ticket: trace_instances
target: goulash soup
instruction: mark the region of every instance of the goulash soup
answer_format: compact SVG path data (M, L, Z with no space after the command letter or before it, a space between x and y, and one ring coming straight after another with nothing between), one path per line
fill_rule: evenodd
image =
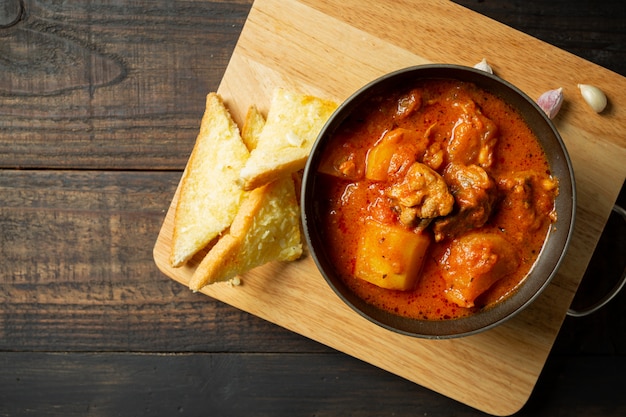
M420 80L400 93L371 98L355 110L334 133L319 168L322 226L332 260L346 285L361 298L377 307L405 317L432 320L460 318L493 304L515 291L534 264L555 217L554 203L558 190L558 180L552 176L544 153L536 138L517 111L495 96L470 83L444 79Z

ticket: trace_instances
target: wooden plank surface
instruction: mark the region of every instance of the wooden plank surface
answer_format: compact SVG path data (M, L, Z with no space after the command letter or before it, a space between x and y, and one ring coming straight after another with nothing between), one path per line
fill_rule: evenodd
M341 101L366 82L391 70L420 63L443 62L471 65L487 56L498 75L514 83L533 98L548 89L563 86L567 102L556 123L572 156L578 187L578 219L570 251L557 277L544 293L531 307L504 325L479 335L450 341L426 341L395 334L372 325L343 305L321 278L309 256L290 264L273 264L253 271L244 277L245 286L238 288L219 285L204 289L204 293L489 413L503 415L518 411L527 400L542 369L591 254L588 248L594 247L625 177L626 140L618 133L626 128L626 78L448 2L430 2L417 12L408 6L399 12L385 3L304 1L256 0L219 88L240 124L249 105L256 104L265 111L273 88L283 86ZM170 209L155 248L155 258L160 269L183 284L187 283L195 264L174 270L167 263L172 214ZM579 98L576 88L578 81L594 84L610 93L611 107L602 115L593 114ZM475 376L476 383L466 385L464 375Z
M364 366L357 360L337 353L321 355L296 353L286 354L264 353L255 355L214 353L166 355L153 355L113 352L63 354L46 352L30 353L26 362L18 353L0 353L0 415L35 415L39 417L59 416L74 417L89 415L110 416L125 415L137 417L186 415L241 416L396 416L474 417L483 414L374 367ZM563 415L563 410L573 410L568 416L617 416L626 409L622 386L623 378L615 372L604 373L600 371L613 368L624 369L626 365L624 356L615 361L602 356L570 361L557 357L548 367L543 380L539 382L540 394L528 403L524 415L536 417L551 417ZM309 378L320 382L313 385L307 382ZM23 410L16 410L15 404L24 405ZM386 387L383 393L378 387L378 383ZM375 380L377 384L366 383Z
M173 415L278 416L308 415L327 416L480 416L484 413L203 294L194 294L159 272L152 258L153 246L197 133L206 92L218 88L251 5L252 0L186 1L155 0L23 1L27 13L12 27L3 27L12 0L3 1L0 12L0 334L0 416ZM567 317L529 401L516 416L620 417L626 415L623 387L626 382L626 290L605 308L587 318ZM539 0L531 2L458 0L462 4L626 76L626 19L623 1ZM583 304L594 300L596 287L606 288L621 269L615 262L624 251L622 223L613 221L614 232L595 256L576 298ZM62 60L49 59L65 49L83 61L95 53L123 63L125 75L105 85L100 80L114 68L102 64L85 73L75 71ZM48 80L74 86L50 96L35 81L47 67ZM34 59L40 65L22 65L25 59ZM20 54L7 54L8 45ZM626 193L619 199L626 207Z
M180 169L184 166L196 136L206 91L217 88L223 74L223 62L228 60L250 7L249 1L210 2L201 0L174 7L167 1L135 1L50 3L25 0L23 18L17 25L1 29L0 94L1 99L0 126L11 131L10 140L5 135L0 143L0 168L119 169ZM8 8L19 0L6 0L1 4ZM209 56L198 53L204 50Z

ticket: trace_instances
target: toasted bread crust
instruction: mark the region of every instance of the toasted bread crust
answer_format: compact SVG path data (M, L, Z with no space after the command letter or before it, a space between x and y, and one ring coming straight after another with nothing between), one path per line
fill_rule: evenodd
M274 93L265 125L258 138L258 142L241 172L241 184L244 190L251 190L281 177L292 173L303 168L312 146L321 129L338 105L334 102L308 95L298 94L279 88Z
M242 138L248 149L251 151L257 147L258 141L265 124L265 118L259 111L256 106L252 105L248 109L241 132Z
M300 232L299 211L293 179L287 176L252 191L242 205L229 230L208 253L196 269L189 283L190 289L196 291L206 285L220 281L226 281L253 268L271 261L293 261L302 255L302 246Z
M313 96L300 95L278 88L274 95L267 121L254 105L249 108L241 133L217 93L209 93L199 135L182 178L175 216L171 260L172 266L180 266L200 251L206 254L195 270L188 286L193 290L198 290L209 284L230 279L271 261L291 261L300 257L303 252L300 230L300 212L294 178L299 178L298 173L304 166L312 145L324 123L336 108L336 104Z
M240 136L239 129L232 119L220 96L215 93L207 94L206 107L199 133L181 181L181 188L175 214L170 263L175 267L179 267L231 225L245 194L238 184L239 172L249 157L249 153Z

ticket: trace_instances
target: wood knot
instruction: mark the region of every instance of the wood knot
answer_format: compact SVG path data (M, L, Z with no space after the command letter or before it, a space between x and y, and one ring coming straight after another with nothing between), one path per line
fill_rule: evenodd
M24 5L23 0L9 0L0 3L0 29L4 28L8 28L13 26L20 22L24 14Z

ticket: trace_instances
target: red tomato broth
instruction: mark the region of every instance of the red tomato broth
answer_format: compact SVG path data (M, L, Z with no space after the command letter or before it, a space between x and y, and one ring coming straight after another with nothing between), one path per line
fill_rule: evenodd
M476 230L501 234L515 246L520 262L516 271L497 281L489 290L478 297L474 307L461 307L447 299L444 292L447 286L442 270L443 260L447 256L453 237L431 243L416 288L408 291L389 290L355 277L354 272L356 247L360 230L366 220L371 219L384 223L398 223L398 215L383 191L387 183L367 180L363 177L368 153L387 131L399 127L428 134L430 145L446 147L457 119L451 105L458 102L474 102L478 110L497 127L497 142L493 151L493 164L486 170L497 184L517 173L536 173L542 178L550 178L549 166L540 144L517 111L497 97L471 84L453 80L431 80L419 81L403 92L384 97L376 97L361 105L337 130L323 156L319 169L320 190L324 195L320 196L322 225L329 248L328 252L341 278L356 295L379 308L406 317L431 320L453 319L470 315L482 308L487 308L515 291L534 264L554 218L554 201L557 189L538 197L540 204L531 203L534 214L532 221L525 221L528 202L509 197L506 191L499 190L497 203L488 221ZM404 118L394 117L411 91L417 92L421 99L419 110ZM432 157L427 149L423 155L416 155L417 160ZM441 174L447 165L445 161L435 170ZM431 233L427 227L423 233Z

